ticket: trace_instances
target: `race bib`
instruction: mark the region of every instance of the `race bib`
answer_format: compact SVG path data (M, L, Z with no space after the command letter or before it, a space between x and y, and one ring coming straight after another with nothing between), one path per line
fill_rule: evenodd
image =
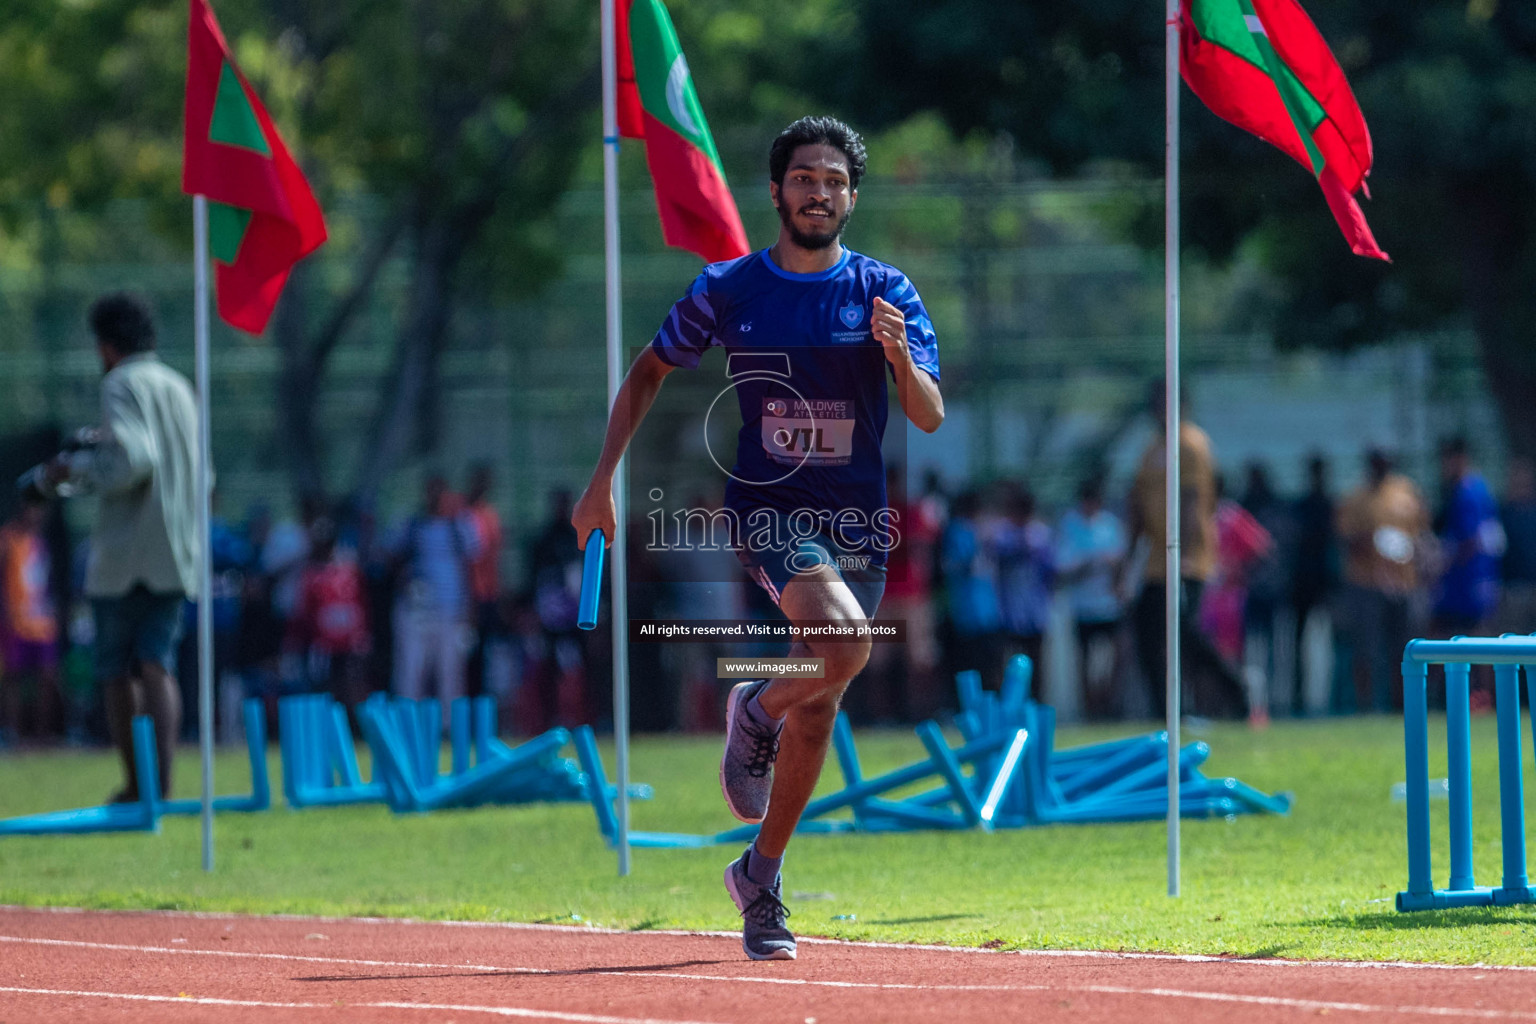
M852 400L804 399L791 397L764 398L761 422L761 444L769 459L780 465L844 466L851 462L855 418Z

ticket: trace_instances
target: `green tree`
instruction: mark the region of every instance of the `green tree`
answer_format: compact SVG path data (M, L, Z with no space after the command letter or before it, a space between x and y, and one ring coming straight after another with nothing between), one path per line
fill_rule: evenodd
M1361 259L1348 253L1310 175L1275 150L1213 117L1185 90L1183 126L1183 230L1186 247L1214 259L1255 258L1281 282L1281 299L1265 316L1282 344L1340 347L1382 340L1404 331L1470 325L1477 335L1485 374L1513 450L1536 456L1536 420L1527 414L1536 390L1536 227L1536 8L1508 0L1319 0L1306 5L1349 76L1374 135L1377 163L1366 213L1393 265ZM998 4L974 0L856 0L858 30L827 43L827 61L851 69L824 93L845 97L874 125L890 124L927 109L939 112L956 133L1009 133L1019 148L1059 173L1075 173L1093 161L1125 161L1147 175L1161 175L1163 127L1163 5L1149 0L1086 0L1068 5ZM1161 204L1144 208L1137 234L1150 248L1161 244Z
M557 274L572 242L557 235L554 213L564 191L593 183L599 171L598 4L523 0L334 0L217 0L216 11L236 57L297 154L326 211L331 242L295 269L268 333L283 362L274 404L296 493L349 490L371 497L395 467L434 444L437 369L456 307L481 297L527 296ZM132 198L147 203L155 237L116 240L137 247L119 258L182 259L190 245L188 205L179 185L186 5L182 0L14 0L0 33L0 243L0 256L45 265L97 255L107 236L101 213L110 201ZM742 182L760 182L767 136L806 108L796 81L815 72L818 40L848 28L847 0L765 0L748 8L725 0L676 5L676 20L729 169ZM355 429L365 441L354 465L340 468L318 417L327 396L327 371L340 345L369 341L387 321L390 368L372 414ZM627 145L624 180L637 189L646 172L639 146ZM654 244L650 237L630 235L626 248ZM403 292L384 283L404 277Z
M308 144L306 166L324 191L365 191L384 213L361 226L351 278L341 290L321 297L313 266L298 272L273 334L283 352L282 423L300 489L321 491L323 447L314 422L326 361L366 307L388 260L403 257L411 272L402 307L398 310L390 372L364 436L369 439L352 479L353 492L371 498L397 463L431 439L435 373L455 305L463 296L472 269L498 268L506 275L478 274L474 284L510 292L536 285L555 257L546 228L553 206L574 175L578 160L594 129L592 114L598 87L595 20L578 5L553 5L530 0L312 4L293 0L267 0L268 23L253 22L247 31L258 40L275 41L274 81L292 75L291 112Z
M431 417L435 366L456 304L468 284L509 292L536 287L558 264L558 246L549 229L552 211L596 133L598 69L596 15L582 6L523 0L458 0L450 4L410 0L345 0L321 5L292 0L222 0L217 11L236 58L288 136L328 212L333 248L347 254L345 280L322 279L314 259L297 267L270 330L285 367L276 403L297 491L325 491L326 446L315 424L329 358L378 297L380 275L391 263L404 263L409 285L395 314L390 373L369 423L350 489L371 497L394 466L415 450ZM46 261L49 211L90 215L111 199L145 198L165 236L188 244L187 203L179 188L186 7L184 3L95 0L62 6L45 0L19 0L0 32L0 188L1 230Z

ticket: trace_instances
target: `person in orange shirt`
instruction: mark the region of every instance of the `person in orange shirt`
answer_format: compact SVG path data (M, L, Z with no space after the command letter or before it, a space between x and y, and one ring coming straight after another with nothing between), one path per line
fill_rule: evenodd
M1186 711L1220 717L1244 718L1249 713L1247 693L1233 666L1224 659L1200 627L1197 614L1204 588L1215 573L1217 550L1217 495L1215 461L1209 436L1188 419L1180 417L1180 646L1187 693L1192 691L1198 699ZM1146 548L1142 586L1133 611L1138 660L1155 716L1162 715L1166 698L1166 552L1165 385L1161 381L1152 389L1151 408L1161 429L1146 449L1130 494L1128 534Z
M28 494L16 515L0 531L0 673L4 718L0 725L0 741L14 739L23 731L23 699L29 686L32 692L30 732L40 736L53 730L58 714L59 626L50 585L51 559L42 532L47 509L46 500Z

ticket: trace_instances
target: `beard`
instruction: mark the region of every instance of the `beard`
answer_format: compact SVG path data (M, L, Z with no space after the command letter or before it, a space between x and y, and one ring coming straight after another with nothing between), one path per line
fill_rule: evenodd
M781 223L787 230L793 243L798 247L809 250L821 250L829 247L838 241L846 226L851 215L851 209L847 210L835 223L830 223L827 231L811 233L803 232L793 223L793 216L781 202L778 211Z

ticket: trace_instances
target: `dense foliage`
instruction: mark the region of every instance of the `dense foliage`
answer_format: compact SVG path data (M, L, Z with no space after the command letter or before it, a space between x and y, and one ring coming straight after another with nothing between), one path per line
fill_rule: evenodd
M345 274L300 270L271 330L285 367L277 403L296 489L319 488L326 447L314 417L331 355L374 302L384 268L404 262L409 283L392 309L392 367L346 487L371 495L400 458L432 444L434 374L454 310L467 294L532 294L559 273L567 251L553 215L560 196L597 176L598 61L596 3L475 0L442 4L394 0L221 0L217 10L241 64L297 147L330 215L334 251L346 253ZM1520 414L1536 390L1536 296L1527 285L1536 269L1536 8L1503 0L1316 0L1307 7L1349 74L1375 136L1377 159L1367 216L1396 263L1383 266L1348 254L1309 175L1275 151L1211 116L1185 92L1184 237L1193 258L1251 263L1275 282L1247 324L1293 345L1352 346L1422 329L1472 325L1513 448L1536 453L1536 421ZM1079 0L1067 5L1000 4L984 0L676 0L671 6L732 181L756 187L765 135L808 107L845 115L885 141L895 175L1017 176L1032 168L1058 176L1145 180L1161 174L1163 10L1150 0ZM184 5L178 0L13 0L0 36L0 268L113 256L180 257L190 242L179 184ZM1111 222L1153 250L1161 239L1161 204L1155 190L1131 190ZM148 236L119 230L99 212L124 197L143 201L157 230ZM631 151L625 173L644 173Z

